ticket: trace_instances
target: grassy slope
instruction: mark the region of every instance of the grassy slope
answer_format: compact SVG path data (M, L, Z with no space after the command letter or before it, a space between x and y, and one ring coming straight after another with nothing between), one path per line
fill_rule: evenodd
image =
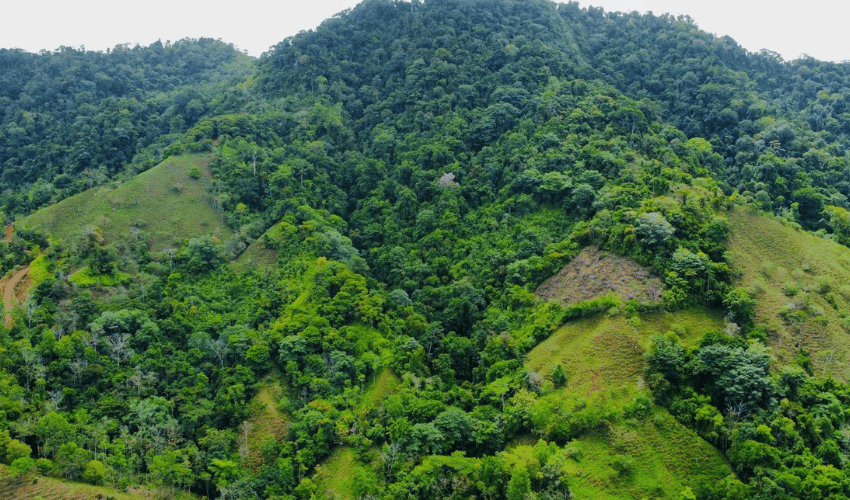
M355 462L355 450L347 446L335 448L332 454L317 467L313 479L317 486L317 498L354 499L351 481L353 474Z
M359 416L366 413L370 410L379 406L384 398L395 393L397 388L401 384L401 380L389 369L385 368L375 379L371 385L365 392L354 412Z
M568 444L574 457L566 465L571 490L576 498L678 498L685 487L722 479L731 473L721 453L678 422L664 408L653 408L653 415L640 419L629 419L617 422L605 431L585 436ZM693 345L706 331L723 329L723 316L719 312L697 308L673 313L661 311L643 315L637 327L628 324L625 315L616 311L566 323L529 353L526 367L548 378L554 366L559 362L569 374L568 383L561 389L554 390L550 382L544 383L544 398L586 397L589 405L605 404L617 407L630 401L643 386L642 372L644 364L643 354L648 347L652 333L676 332L686 345ZM626 460L633 465L628 471L620 473L612 465L618 460ZM533 442L517 444L510 452L520 457Z
M565 469L570 477L569 484L575 498L678 498L686 486L691 487L701 483L709 483L722 479L731 473L721 453L678 422L664 408L654 408L652 417L639 420L631 420L615 425L605 433L583 437L572 442L568 446L574 450L575 458L567 462ZM632 464L630 469L619 472L612 467L613 463L624 458Z
M756 322L768 325L774 353L780 362L795 358L800 347L809 352L816 374L833 376L844 381L850 380L850 366L846 362L850 357L850 325L844 317L850 310L850 288L846 287L850 273L850 250L832 241L784 224L778 220L738 208L729 213L732 235L729 244L733 257L733 268L737 274L736 285L752 289L756 304ZM798 320L787 321L779 314L785 309L801 311ZM828 302L832 291L834 306Z
M817 372L850 380L850 367L845 362L850 356L850 323L845 317L850 310L850 288L846 285L850 271L850 249L772 218L737 208L728 214L732 233L729 243L737 285L750 289L757 304L757 322L768 325L774 352L780 362L795 358L799 346L809 352ZM664 408L653 408L653 417L616 423L607 431L578 439L567 445L575 450L573 459L567 464L573 495L586 498L608 498L677 497L685 486L722 478L731 473L721 454L670 416ZM562 364L570 377L564 389L556 390L547 382L544 398L582 396L594 404L626 402L642 385L643 353L649 345L649 335L653 332L675 331L686 345L693 345L706 330L723 330L723 315L718 312L694 309L673 313L643 314L638 328L627 323L623 314L612 313L567 323L529 353L526 367L548 377L556 363ZM632 469L620 474L610 465L623 456L631 458ZM530 443L519 443L510 452L521 457ZM780 313L784 311L801 311L797 319L787 320Z
M234 262L235 265L240 266L263 268L269 267L275 265L277 261L277 252L266 247L263 236L268 236L274 240L274 235L278 229L279 225L274 225L259 238L255 240L238 256Z
M38 228L69 242L88 224L102 228L105 241L112 242L138 228L149 236L152 250L157 251L169 246L177 245L185 239L211 233L221 235L230 233L210 205L210 194L206 191L212 186L213 180L208 167L209 155L185 155L171 158L127 181L96 187L40 210L19 222L21 226ZM201 172L199 179L192 179L189 174L194 166Z
M636 388L642 385L643 354L648 346L651 334L675 331L686 345L692 345L704 332L712 330L723 330L722 314L701 309L692 309L674 313L660 312L642 315L640 324L636 327L628 325L624 314L599 315L591 318L568 322L529 352L526 367L548 378L557 362L564 367L569 376L565 389L571 392L587 396L604 389L620 387Z
M97 486L81 483L73 483L47 477L37 477L30 475L8 478L9 470L8 466L0 465L0 499L33 500L39 498L46 500L84 500L113 498L117 500L131 500L164 498L187 499L196 499L200 497L183 492L164 492L160 496L156 491L148 490L135 490L131 488L124 492L110 488Z

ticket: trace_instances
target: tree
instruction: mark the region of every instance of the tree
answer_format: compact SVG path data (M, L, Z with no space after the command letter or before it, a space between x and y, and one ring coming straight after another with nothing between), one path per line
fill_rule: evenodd
M472 436L473 425L473 421L469 414L458 408L454 407L449 407L438 415L434 420L434 425L443 435L445 439L447 448L451 449L464 448L469 442Z
M91 484L98 485L102 484L106 476L106 470L104 464L98 460L90 460L87 464L82 476L83 480Z
M727 309L727 319L741 327L745 332L752 328L755 314L755 309L756 303L750 296L747 290L740 288L736 288L729 292L723 300L723 304Z
M553 383L556 387L561 387L565 385L568 380L568 376L566 371L560 363L556 363L555 367L553 369L551 374L551 378Z
M823 197L817 189L812 187L805 187L798 190L793 193L793 200L797 205L797 209L800 224L807 229L814 230L818 229L823 226L822 213L824 209Z
M658 212L650 212L639 215L637 223L634 232L638 239L649 247L659 247L664 245L674 234L675 230L662 214Z
M73 425L68 422L63 415L54 411L52 411L40 418L35 427L35 434L38 439L39 447L39 455L54 457L61 445L73 439L75 429Z
M216 268L225 261L224 253L220 245L209 236L190 239L186 248L180 252L179 257L185 264L186 269L192 273L197 273L206 272Z
M193 471L189 466L188 460L177 450L171 450L164 454L154 456L149 465L150 470L156 483L162 487L166 486L170 488L175 487L180 488L191 484L194 477Z
M115 361L119 368L121 367L122 363L132 357L134 351L129 347L130 339L129 333L121 332L107 337L107 343L111 358Z
M510 481L508 482L507 491L507 500L526 500L530 497L531 491L531 483L529 474L527 468L523 465L519 465L512 471Z
M361 499L374 498L379 491L377 478L371 470L361 466L355 466L352 481L352 490L356 499Z

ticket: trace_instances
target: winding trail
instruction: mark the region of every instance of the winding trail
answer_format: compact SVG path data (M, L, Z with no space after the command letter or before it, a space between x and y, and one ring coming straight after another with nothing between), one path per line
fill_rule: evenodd
M11 327L13 318L10 312L16 300L15 288L29 273L30 267L27 266L8 278L3 278L0 282L0 292L2 292L4 305L6 313L5 318L5 324L6 328Z

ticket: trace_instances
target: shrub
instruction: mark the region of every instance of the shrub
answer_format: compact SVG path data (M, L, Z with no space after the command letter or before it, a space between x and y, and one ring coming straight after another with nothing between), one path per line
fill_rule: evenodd
M85 469L82 476L83 480L91 484L98 485L102 484L106 474L105 467L103 463L98 460L90 460Z
M788 281L783 284L783 291L786 296L791 297L796 296L801 290L800 286L796 282Z
M630 457L623 455L616 455L612 461L611 466L620 475L626 475L632 472L634 468L634 460Z
M35 460L29 457L23 457L15 460L11 463L10 468L10 474L13 476L17 476L29 472L35 468L36 464Z
M561 364L557 363L552 371L551 376L553 382L556 387L561 387L567 383L568 376L565 370Z
M50 459L44 458L37 459L35 464L39 474L44 476L48 475L53 468L53 463Z

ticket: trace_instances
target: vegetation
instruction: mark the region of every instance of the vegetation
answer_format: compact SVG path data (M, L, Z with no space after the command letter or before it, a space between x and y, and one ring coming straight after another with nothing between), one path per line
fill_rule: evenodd
M56 479L114 487L131 495L140 484L162 497L192 496L227 499L394 498L841 498L850 495L846 356L850 347L850 248L848 65L804 59L787 62L768 52L749 54L731 40L702 33L688 17L622 14L541 0L368 0L309 31L284 40L258 61L208 38L95 53L68 48L37 54L0 49L0 213L16 226L11 239L0 242L0 271L5 275L29 266L27 301L13 308L10 327L0 327L0 461L8 466L9 494L23 494L20 478L52 485Z
M17 228L31 228L70 243L86 232L95 233L96 238L112 245L131 244L135 241L144 240L150 251L157 252L177 247L187 238L210 234L226 239L231 233L216 210L217 203L213 180L207 168L209 157L202 155L185 155L171 158L126 181L111 183L95 187L39 210L17 222ZM198 171L198 178L192 178L192 171Z

